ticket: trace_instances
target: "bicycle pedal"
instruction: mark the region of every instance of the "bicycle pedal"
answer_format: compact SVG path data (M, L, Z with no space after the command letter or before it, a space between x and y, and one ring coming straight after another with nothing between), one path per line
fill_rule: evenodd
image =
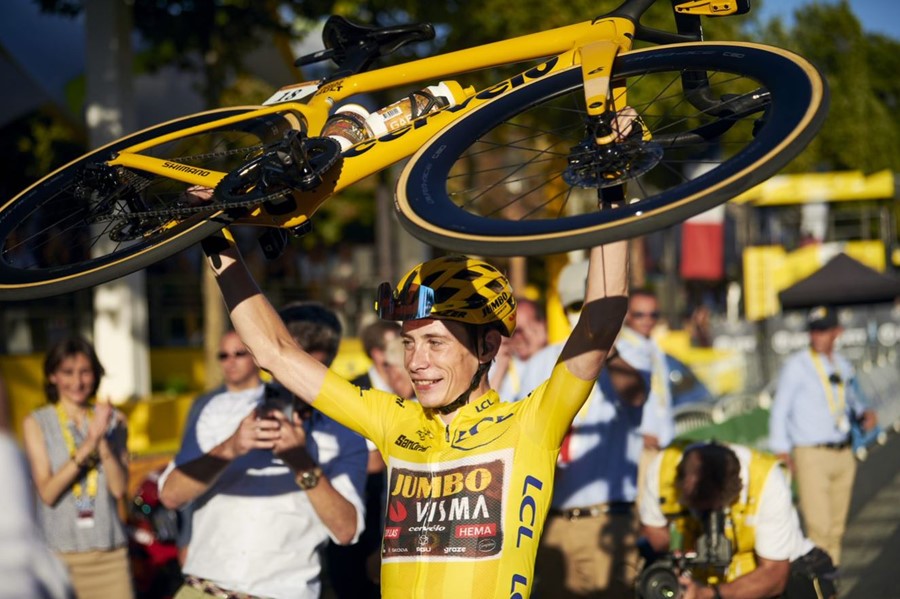
M304 236L312 231L312 224L311 220L307 220L298 225L287 230L293 237L298 238Z
M275 228L268 228L259 236L258 241L267 260L274 260L278 258L283 254L288 242L288 238L287 234L284 230Z

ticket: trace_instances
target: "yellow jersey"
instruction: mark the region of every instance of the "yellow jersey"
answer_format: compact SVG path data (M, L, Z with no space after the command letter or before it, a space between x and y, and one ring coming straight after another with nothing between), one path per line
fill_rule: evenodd
M532 587L535 555L551 498L557 454L574 416L590 394L594 381L584 381L571 374L563 363L557 363L550 378L519 403L501 402L494 390L460 408L450 425L443 422L435 411L386 392L360 389L330 371L314 404L317 409L375 442L388 467L387 500L382 548L382 598L471 598L476 599L527 598Z

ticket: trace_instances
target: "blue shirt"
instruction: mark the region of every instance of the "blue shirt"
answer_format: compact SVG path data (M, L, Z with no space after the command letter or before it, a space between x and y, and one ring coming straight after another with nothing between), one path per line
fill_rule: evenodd
M665 447L671 442L675 435L671 388L669 382L670 374L665 354L656 342L624 325L616 342L616 349L622 359L639 372L649 392L643 408L642 419L639 430L642 434L655 436L660 446Z
M832 359L807 349L792 354L785 362L780 372L769 421L769 448L776 453L788 453L792 447L846 442L850 431L840 426L842 418L849 424L849 418L861 415L866 408L856 383L854 370L848 360L839 354L833 352ZM836 374L841 382L833 382L828 379Z
M610 502L634 502L637 496L637 466L644 441L639 430L642 418L642 406L629 406L617 400L607 372L604 368L591 395L573 421L570 434L563 444L557 464L552 501L552 508L566 509ZM529 359L521 381L520 394L510 397L517 402L547 378L565 345L560 343L544 348Z

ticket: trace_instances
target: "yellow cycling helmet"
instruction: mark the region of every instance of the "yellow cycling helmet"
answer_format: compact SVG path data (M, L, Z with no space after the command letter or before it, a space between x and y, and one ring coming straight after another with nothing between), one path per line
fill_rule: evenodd
M452 320L475 325L497 323L502 334L508 337L514 333L516 318L516 303L508 279L498 270L488 263L458 255L452 255L431 260L416 266L402 278L395 289L388 283L383 283L379 286L375 307L379 317L389 320L410 320L429 318Z

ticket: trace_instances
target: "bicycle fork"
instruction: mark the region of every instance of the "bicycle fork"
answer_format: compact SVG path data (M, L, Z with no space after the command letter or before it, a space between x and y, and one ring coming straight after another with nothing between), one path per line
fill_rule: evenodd
M575 52L582 71L586 112L584 139L577 145L571 148L564 180L574 187L597 188L600 206L620 203L624 197L623 185L625 180L647 170L646 165L658 160L659 151L646 143L651 139L650 133L635 110L628 106L626 87L623 79L616 83L612 77L613 64L618 54L631 49L635 31L635 25L625 18L607 18L595 22L590 40L577 44Z

